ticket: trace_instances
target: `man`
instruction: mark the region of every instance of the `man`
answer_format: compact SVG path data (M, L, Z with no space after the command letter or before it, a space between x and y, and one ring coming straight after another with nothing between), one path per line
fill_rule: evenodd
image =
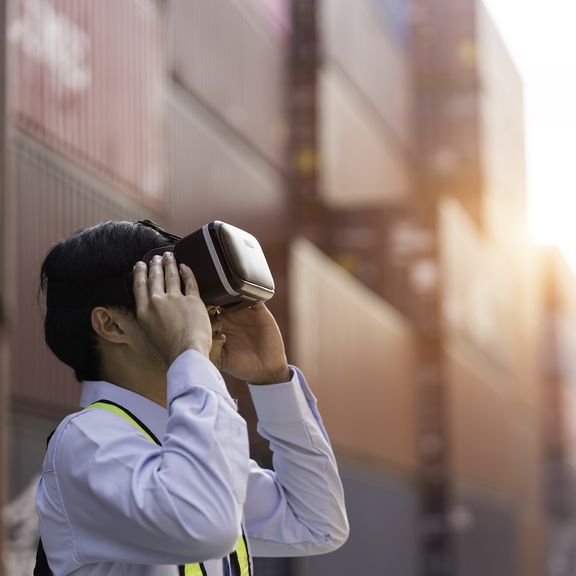
M165 234L140 223L108 222L80 231L52 248L42 265L42 286L47 295L45 340L57 357L73 368L77 379L82 382L81 411L67 417L57 428L48 446L37 496L41 537L50 569L55 576L151 575L248 576L251 572L249 556L300 556L333 551L347 539L348 531L342 488L333 454L312 395L301 372L287 363L282 337L274 319L264 304L211 317L201 299L193 272L167 252L153 259L148 266L139 260L149 251L171 244ZM249 458L246 426L217 369L247 381L258 418L258 431L270 442L276 471L264 470ZM109 290L109 280L133 272L133 293L124 296Z

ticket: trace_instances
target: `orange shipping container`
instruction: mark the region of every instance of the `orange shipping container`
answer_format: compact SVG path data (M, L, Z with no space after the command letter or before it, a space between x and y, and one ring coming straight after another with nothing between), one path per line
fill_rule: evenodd
M413 335L406 319L384 303L379 297L353 278L306 241L300 240L293 244L291 262L291 301L293 350L296 361L304 370L320 402L322 413L338 453L369 462L388 466L412 475L416 469L416 410L414 392L415 349Z

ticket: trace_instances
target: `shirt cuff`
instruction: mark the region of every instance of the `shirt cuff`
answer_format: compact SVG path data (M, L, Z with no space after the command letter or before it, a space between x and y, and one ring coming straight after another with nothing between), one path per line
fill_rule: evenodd
M232 402L233 402L228 391L224 380L219 371L206 356L195 350L189 349L180 354L173 362L170 366L167 373L168 391L168 397L169 403L181 395L187 392L193 387L198 387L216 392L224 396Z
M288 382L268 385L258 385L248 384L253 403L259 422L264 423L284 423L301 421L310 415L311 409L300 381L300 373L296 368L291 366L292 379Z

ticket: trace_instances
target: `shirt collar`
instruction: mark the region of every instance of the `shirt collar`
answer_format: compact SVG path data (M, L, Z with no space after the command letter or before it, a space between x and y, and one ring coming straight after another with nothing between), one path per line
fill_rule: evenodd
M145 397L130 390L118 386L106 381L83 381L80 402L80 406L84 408L99 400L109 400L125 408L131 412L147 426L154 434L157 438L162 439L166 431L168 412L165 408L159 405Z

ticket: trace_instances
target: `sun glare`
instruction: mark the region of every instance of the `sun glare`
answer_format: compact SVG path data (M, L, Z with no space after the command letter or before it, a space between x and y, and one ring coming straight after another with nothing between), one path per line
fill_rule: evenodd
M576 53L576 36L573 31L576 24L576 2L572 0L484 0L512 55L524 79L526 106L526 142L530 232L534 243L558 245L576 270L576 136L576 74L572 59Z

